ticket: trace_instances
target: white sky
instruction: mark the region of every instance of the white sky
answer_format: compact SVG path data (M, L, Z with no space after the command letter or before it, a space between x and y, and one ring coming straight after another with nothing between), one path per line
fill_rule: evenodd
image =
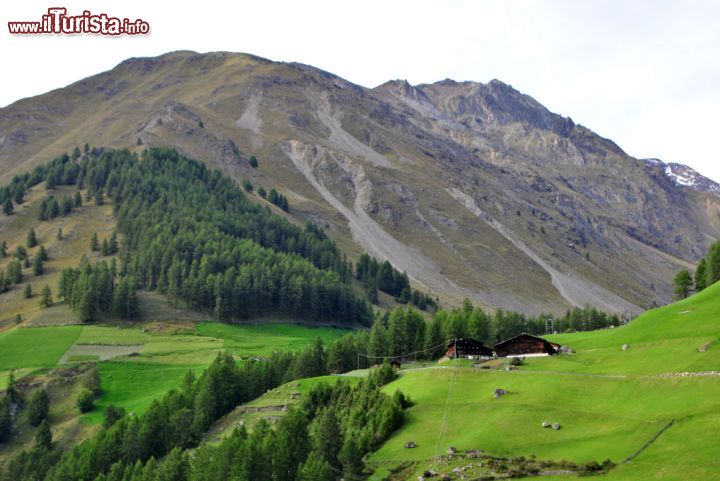
M495 77L530 95L555 112L562 114L613 140L631 155L687 164L720 181L720 163L715 152L720 99L720 1L621 0L465 0L264 1L217 0L161 2L130 0L111 2L99 0L26 0L0 4L0 55L2 59L0 106L56 88L112 67L130 56L152 56L175 50L248 52L275 60L298 61L322 68L363 86L372 87L390 79L405 78L414 84L444 79L488 81ZM64 6L74 15L85 9L120 17L141 18L151 23L151 34L145 37L49 36L10 36L6 21L37 20L50 6Z

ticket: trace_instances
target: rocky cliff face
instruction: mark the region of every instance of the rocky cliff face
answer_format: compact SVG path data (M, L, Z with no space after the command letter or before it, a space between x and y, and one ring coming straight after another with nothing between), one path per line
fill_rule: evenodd
M429 85L413 86L404 81L392 81L373 89L362 88L333 75L305 65L277 63L243 54L178 52L155 58L128 60L112 70L0 110L0 164L3 181L64 150L83 144L136 147L138 137L144 145L172 145L240 180L248 178L257 186L277 189L289 198L292 219L317 221L352 255L364 249L408 272L416 286L426 288L450 303L468 297L486 306L531 312L560 311L570 306L590 304L609 311L633 310L670 299L673 271L698 259L710 241L720 236L718 221L718 186L686 167L631 158L612 142L546 109L538 102L496 79L486 84L447 80ZM260 159L260 167L252 170L247 161L251 154Z

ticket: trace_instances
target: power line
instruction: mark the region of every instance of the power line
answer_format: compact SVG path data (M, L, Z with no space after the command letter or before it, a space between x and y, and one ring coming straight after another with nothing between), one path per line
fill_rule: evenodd
M386 359L390 357L403 359L410 356L419 354L434 350L440 347L444 347L452 340L446 340L444 343L431 347L421 350L411 352L400 355L394 356L371 356L357 351L357 369L360 370L360 358L362 357L368 359Z
M434 459L434 471L438 472L439 450L442 439L446 432L447 428L448 412L454 384L455 371L455 367L457 363L457 351L455 351L454 359L450 359L453 363L451 370L451 376L447 399L446 400L440 434L437 441ZM457 339L453 340L456 344Z

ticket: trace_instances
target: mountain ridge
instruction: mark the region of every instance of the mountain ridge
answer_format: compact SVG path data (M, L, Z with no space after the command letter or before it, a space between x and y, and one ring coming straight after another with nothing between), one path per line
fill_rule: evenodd
M254 185L276 188L289 198L291 219L316 221L353 257L363 249L407 272L414 283L455 304L468 297L485 306L534 313L542 311L558 312L574 304L592 304L609 311L637 311L654 303L668 302L672 295L670 281L675 270L697 261L711 240L720 237L717 196L677 185L671 178L570 119L550 112L539 102L496 80L487 83L444 81L413 86L405 81L389 81L370 90L312 66L271 61L247 54L174 52L157 57L128 59L111 70L0 109L0 161L4 180L62 151L85 142L113 147L170 146L220 169L238 181L249 179ZM578 295L569 295L564 286L585 286ZM261 166L254 170L247 161L254 154Z

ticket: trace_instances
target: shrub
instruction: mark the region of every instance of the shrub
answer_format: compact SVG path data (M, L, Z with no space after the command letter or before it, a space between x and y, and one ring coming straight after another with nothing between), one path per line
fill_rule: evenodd
M78 396L77 401L77 406L81 413L86 413L94 409L94 396L92 392L87 389L83 389Z

